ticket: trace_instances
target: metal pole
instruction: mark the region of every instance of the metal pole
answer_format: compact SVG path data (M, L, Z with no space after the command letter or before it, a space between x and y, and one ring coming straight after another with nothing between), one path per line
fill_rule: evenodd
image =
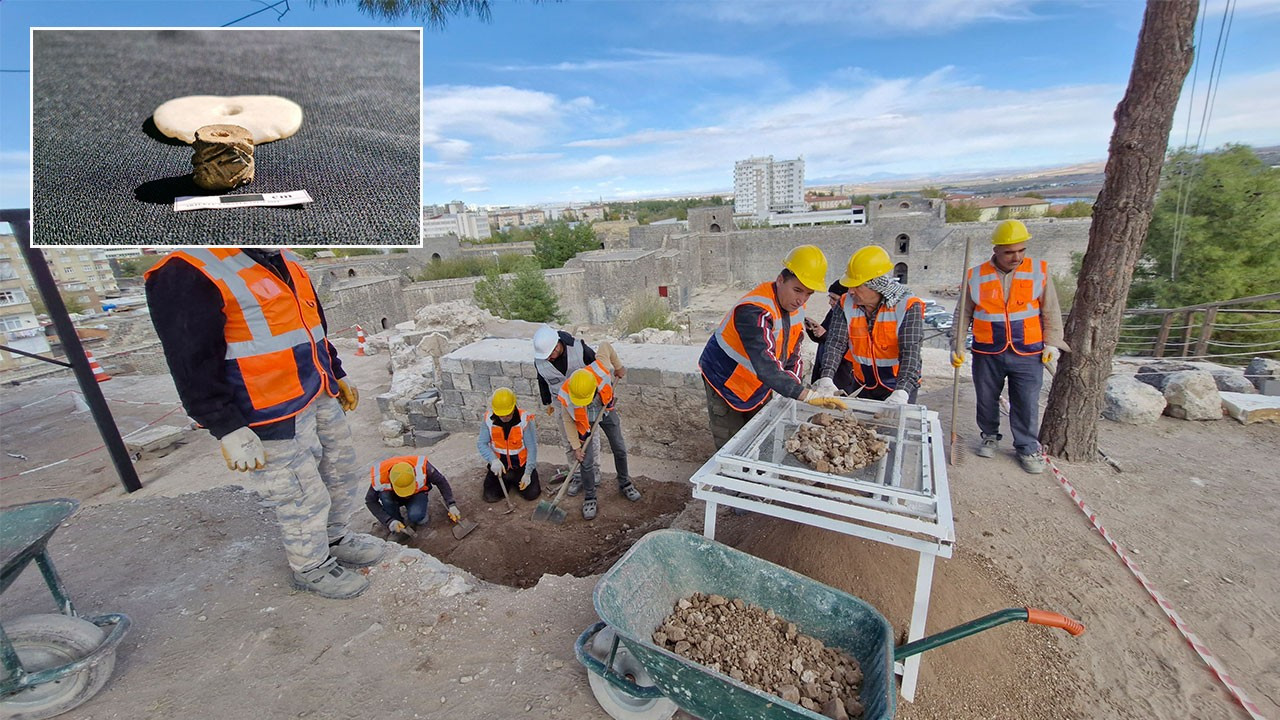
M86 355L42 252L30 244L30 211L26 209L0 210L0 221L9 223L59 336L66 358L69 362L121 481L127 492L141 490L141 484L105 399L89 365Z

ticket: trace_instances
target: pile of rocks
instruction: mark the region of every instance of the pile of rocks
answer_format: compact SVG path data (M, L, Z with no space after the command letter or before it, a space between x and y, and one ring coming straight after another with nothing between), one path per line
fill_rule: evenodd
M785 443L786 450L803 462L821 473L846 474L876 462L887 453L887 442L877 436L873 429L860 423L856 419L821 413L811 419L812 425L802 425Z
M827 647L815 638L799 633L795 625L778 616L772 611L714 594L696 593L677 602L673 611L652 636L655 644L734 679L831 718L842 719L862 717L863 707L859 699L862 672L857 660L845 652Z

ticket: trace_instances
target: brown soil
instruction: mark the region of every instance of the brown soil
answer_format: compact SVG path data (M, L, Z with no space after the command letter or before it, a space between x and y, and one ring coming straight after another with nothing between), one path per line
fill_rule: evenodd
M433 502L429 526L405 543L490 582L522 588L533 587L544 574L584 576L603 572L641 537L654 529L667 527L690 500L691 484L684 482L658 482L641 476L632 479L644 495L637 503L618 496L615 475L602 473L604 480L598 492L599 514L592 522L581 519L582 496L564 498L559 507L566 511L566 520L561 526L531 518L539 500L552 501L553 495L547 488L538 500L527 501L515 494L510 499L516 511L505 515L506 506L502 501L486 504L474 500L461 505L468 518L477 522L479 526L461 541L453 537L442 507ZM465 479L466 486L480 488L484 474L476 472L476 477ZM539 476L553 477L554 467L540 463Z
M817 639L799 632L796 625L763 608L713 594L694 593L691 597L681 599L653 637L655 644L761 690L829 717L842 720L863 715L859 697L862 674L856 659L842 651L827 647Z

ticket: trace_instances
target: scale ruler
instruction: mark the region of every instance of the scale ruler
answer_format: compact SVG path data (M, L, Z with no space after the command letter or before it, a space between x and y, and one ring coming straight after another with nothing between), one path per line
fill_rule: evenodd
M303 204L313 202L313 199L306 190L284 192L214 196L183 196L175 199L173 206L174 212L208 209L221 209L239 207L270 206L286 206Z

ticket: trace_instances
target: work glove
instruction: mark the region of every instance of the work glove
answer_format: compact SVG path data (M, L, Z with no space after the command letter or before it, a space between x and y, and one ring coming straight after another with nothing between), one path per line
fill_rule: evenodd
M951 365L955 368L960 368L964 362L964 356L961 352L952 351L950 357Z
M406 527L404 523L398 520L392 520L387 523L388 530L392 533L401 533L405 532Z
M848 410L847 404L844 400L833 396L811 391L804 400L809 404L825 409L836 410Z
M1042 363L1047 365L1057 360L1060 355L1059 349L1050 345L1045 345L1041 353Z
M517 486L519 491L523 491L529 487L531 480L532 471L526 471L522 476Z
M359 393L355 386L344 379L338 379L338 400L342 409L346 412L350 412L356 409L359 401Z
M886 398L885 403L895 405L903 405L907 404L908 398L908 393L904 390L898 389L895 390Z
M265 449L260 439L250 427L246 426L230 432L221 439L221 451L228 468L234 470L242 472L260 469L266 466L266 458Z
M810 389L816 393L825 396L836 396L838 389L831 378L823 377L811 384Z
M503 468L501 462L496 458L493 460L489 461L488 466L490 471L497 477L501 478L503 474Z
M447 507L447 514L450 521L456 524L460 521L462 517L460 509L454 504L452 504Z

